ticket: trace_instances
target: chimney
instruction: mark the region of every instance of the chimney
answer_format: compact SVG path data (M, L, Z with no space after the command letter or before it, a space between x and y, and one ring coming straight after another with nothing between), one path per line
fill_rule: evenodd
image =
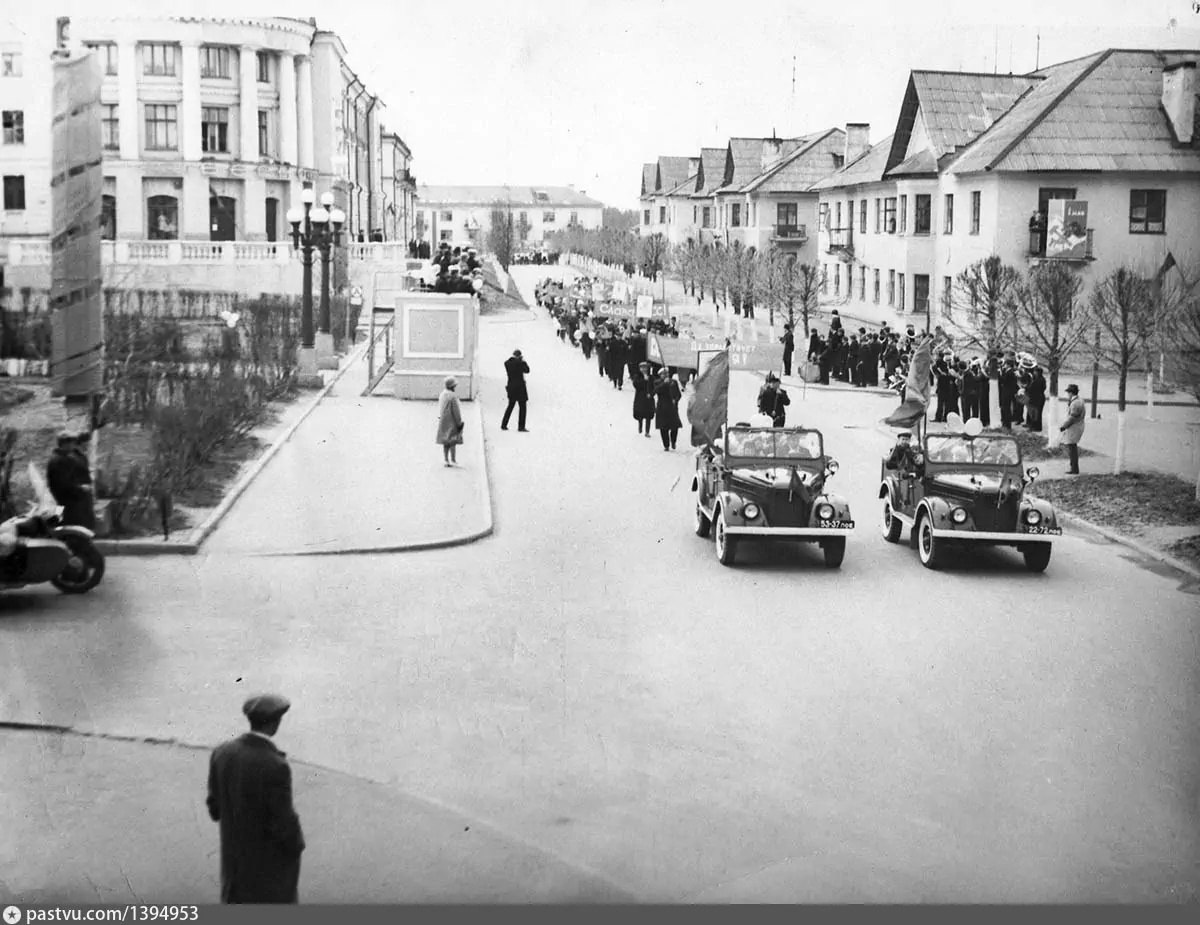
M1177 141L1183 144L1189 144L1193 141L1196 106L1196 61L1181 61L1163 68L1163 85L1161 101Z
M847 123L845 143L844 164L848 165L860 156L870 148L870 127L869 123Z

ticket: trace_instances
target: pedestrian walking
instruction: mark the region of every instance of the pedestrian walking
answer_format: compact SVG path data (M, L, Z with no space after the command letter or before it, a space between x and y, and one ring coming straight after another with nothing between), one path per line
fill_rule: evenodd
M79 436L69 433L60 434L46 468L47 486L57 505L63 507L62 524L75 525L95 530L95 518L90 470L86 455L79 449Z
M505 361L507 380L506 388L508 403L502 419L501 430L506 430L514 407L518 407L518 432L526 432L528 392L524 377L531 371L520 349L516 349L511 357Z
M242 707L251 731L216 748L210 757L206 805L211 819L219 823L220 841L221 903L297 903L300 862L305 843L300 822L293 805L291 773L285 754L271 741L291 703L285 698L271 693L249 698Z
M648 361L642 361L631 378L631 384L634 393L633 404L633 415L638 423L639 433L648 438L651 436L651 429L655 414L655 383Z
M668 370L664 367L660 373L660 380L655 389L656 405L654 418L656 427L660 432L664 451L675 450L679 430L682 426L677 405L682 397L682 392L677 381L669 375Z
M444 382L444 389L439 396L438 405L438 420L436 442L443 446L444 463L446 467L456 466L456 447L463 443L464 423L458 398L456 392L457 383L455 377L447 377Z
M1070 383L1065 390L1069 398L1067 415L1065 421L1060 427L1060 431L1063 435L1062 442L1067 446L1069 458L1069 465L1068 474L1079 474L1078 461L1078 444L1083 434L1085 427L1085 409L1084 402L1080 399L1078 386Z

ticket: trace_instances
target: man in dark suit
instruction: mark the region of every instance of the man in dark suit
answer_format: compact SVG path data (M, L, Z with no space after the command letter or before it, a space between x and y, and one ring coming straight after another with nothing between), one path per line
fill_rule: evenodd
M302 829L293 805L290 768L284 753L271 741L291 703L279 695L267 694L249 698L242 708L250 724L249 732L216 748L211 756L208 783L207 807L211 818L219 823L221 855L221 901L225 903L297 903L301 853L305 847Z
M530 368L523 358L521 350L517 349L510 358L504 362L508 380L506 390L508 398L508 404L502 420L501 429L506 431L514 407L519 407L518 422L518 432L527 432L526 423L526 415L528 395L524 376L530 372Z
M784 375L791 376L792 359L794 354L795 342L792 324L784 324L784 335L779 339L783 346L783 359Z
M95 520L90 469L86 455L79 449L79 437L73 434L65 433L58 437L56 449L52 453L46 469L47 485L57 504L63 507L62 522L67 525L76 525L95 530Z

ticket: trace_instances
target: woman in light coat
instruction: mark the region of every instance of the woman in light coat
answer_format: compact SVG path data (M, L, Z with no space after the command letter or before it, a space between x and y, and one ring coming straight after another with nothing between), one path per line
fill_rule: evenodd
M455 392L457 384L455 377L447 377L444 383L445 387L438 400L438 422L436 442L443 446L444 458L444 465L448 467L456 465L456 447L463 442L464 423L458 398Z

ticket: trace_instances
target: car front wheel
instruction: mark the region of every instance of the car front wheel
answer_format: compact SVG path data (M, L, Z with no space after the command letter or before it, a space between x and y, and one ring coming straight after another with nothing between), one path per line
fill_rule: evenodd
M934 535L930 516L923 516L917 528L918 538L918 551L921 563L928 569L937 569L941 566L943 558L943 545Z
M888 543L898 543L904 524L894 515L890 497L883 500L881 531L883 536Z
M694 527L696 535L702 538L707 538L710 534L712 524L710 519L704 512L701 506L697 504L695 510L695 523Z
M1038 573L1044 572L1048 565L1051 557L1052 547L1050 543L1027 544L1022 549L1025 565L1028 571Z
M719 511L715 513L713 525L715 529L715 546L717 558L722 565L729 566L733 564L736 552L737 541L727 533L723 516Z
M824 562L827 568L836 568L840 567L844 559L846 544L845 536L827 540L822 545L824 556Z

